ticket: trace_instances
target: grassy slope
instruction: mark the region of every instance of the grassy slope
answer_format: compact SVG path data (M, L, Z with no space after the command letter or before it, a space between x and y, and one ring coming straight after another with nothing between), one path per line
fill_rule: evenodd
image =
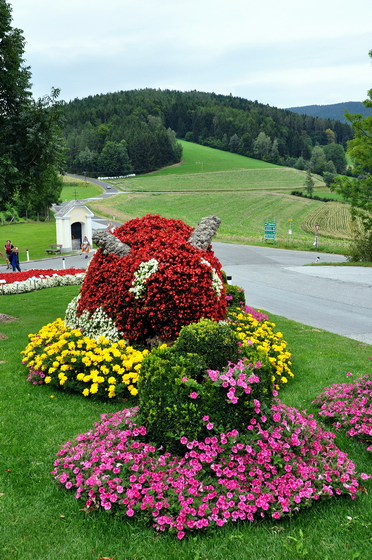
M237 523L206 535L200 534L180 542L172 535L159 535L135 520L123 519L101 512L86 514L81 510L83 504L75 500L73 493L56 487L50 475L56 451L68 440L89 429L102 413L118 410L123 407L123 403L92 401L42 386L35 387L26 382L26 371L21 364L19 352L26 346L28 333L35 332L44 325L63 315L67 304L78 291L78 287L71 286L15 296L2 296L1 312L18 317L16 322L0 324L0 329L8 338L0 341L0 376L1 380L0 421L0 554L1 560L96 560L102 557L110 557L116 560L191 560L298 560L306 547L311 560L350 560L354 558L370 558L370 522L372 515L371 497L361 492L354 501L347 498L324 501L290 519L274 522L269 520L252 524ZM295 377L281 392L281 399L288 404L311 410L311 402L325 385L346 380L345 373L350 370L357 376L369 372L372 347L279 317L271 316L288 341L292 352ZM338 443L356 462L358 469L370 472L371 458L360 444L338 437ZM371 491L371 482L365 485Z
M320 207L325 206L322 202L291 196L290 191L302 189L304 184L304 172L272 165L264 162L186 142L183 142L184 150L184 158L181 164L144 176L122 180L112 181L115 186L122 189L125 193L103 201L90 202L89 206L96 213L110 218L114 215L117 220L123 221L150 213L158 213L166 217L179 218L192 225L196 224L202 216L214 213L222 218L222 223L216 239L227 241L251 242L262 242L264 221L277 221L277 236L284 243L288 241L288 230L291 219L293 233L290 240L292 247L301 247L312 248L314 237L311 228L305 231L303 223L312 223L311 214L315 215ZM338 246L332 241L320 242L320 249L327 251L344 251L344 245ZM324 184L317 178L318 189L324 192ZM327 231L325 227L321 227L319 238ZM340 232L345 234L343 222L340 226Z

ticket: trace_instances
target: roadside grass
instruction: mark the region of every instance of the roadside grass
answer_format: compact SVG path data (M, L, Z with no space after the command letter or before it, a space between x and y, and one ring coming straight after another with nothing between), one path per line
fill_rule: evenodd
M318 560L348 560L370 557L372 516L372 503L369 495L360 492L354 501L347 497L321 502L293 517L276 522L265 520L251 524L237 523L204 535L199 533L180 542L174 536L156 533L140 522L102 512L84 513L83 503L75 500L73 493L59 488L54 483L50 474L56 453L66 441L89 429L101 414L122 409L127 403L87 400L77 395L53 390L47 386L35 386L26 382L27 372L21 362L20 351L26 346L29 333L35 333L45 324L63 316L67 304L79 291L78 285L48 289L31 293L1 297L1 311L18 319L0 324L0 332L9 337L0 341L1 414L0 475L0 556L2 560L97 560L104 557L119 560L247 560L297 560L302 557ZM280 398L287 404L316 413L310 402L329 384L351 380L344 375L350 371L356 377L371 371L372 346L291 321L282 317L269 315L288 342L293 356L294 379L280 390ZM339 435L336 441L342 450L348 452L360 471L371 472L371 458L362 445ZM369 480L365 485L369 493L372 488Z
M310 263L303 266L343 266L343 267L347 266L358 267L372 267L372 262L368 261L364 261L362 262L342 262L336 263L338 262L332 263L327 262L319 263Z

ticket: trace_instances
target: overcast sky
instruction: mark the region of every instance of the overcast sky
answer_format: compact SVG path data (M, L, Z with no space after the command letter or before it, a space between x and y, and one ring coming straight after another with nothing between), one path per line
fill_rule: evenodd
M316 104L321 105L349 101L363 101L372 87L372 66L368 53L372 48L372 0L366 0L253 0L81 0L10 0L14 27L22 29L26 41L25 56L27 64L31 66L34 97L40 97L49 93L52 87L61 89L60 99L69 100L102 93L145 88L174 89L182 91L194 90L234 95L282 108Z

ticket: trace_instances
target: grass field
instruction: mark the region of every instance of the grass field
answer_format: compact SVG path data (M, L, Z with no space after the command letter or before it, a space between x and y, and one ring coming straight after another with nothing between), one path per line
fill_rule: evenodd
M152 174L158 176L164 176L176 174L205 173L221 171L232 171L250 169L273 169L279 167L266 162L219 150L199 145L194 143L178 140L181 144L183 148L183 155L181 163L158 171Z
M17 318L14 322L1 323L0 358L1 393L0 406L0 560L96 560L107 558L118 560L289 560L305 557L314 560L350 560L369 558L371 548L372 502L369 494L361 492L354 501L347 497L322 502L296 516L275 522L268 520L252 523L236 523L206 535L199 533L180 542L174 536L157 534L150 528L136 521L111 515L102 511L88 514L82 511L83 503L76 501L72 492L57 488L50 474L56 453L66 441L89 429L102 413L113 412L124 407L124 403L91 401L77 395L52 390L46 386L33 386L26 381L27 371L22 365L19 352L26 346L28 334L63 315L67 304L78 291L77 285L12 296L1 296L1 312ZM351 371L355 377L370 372L372 347L279 317L271 316L289 344L293 357L294 379L281 389L280 397L285 403L317 413L310 403L324 387L332 383L346 381L345 373ZM337 443L343 451L347 451L360 471L371 472L371 458L362 445L338 435ZM371 492L371 481L366 482L366 492Z
M5 245L6 240L10 239L14 246L19 247L19 255L21 266L23 261L27 260L27 249L30 260L32 260L46 257L47 255L45 251L50 245L56 243L56 228L54 216L51 214L51 222L14 223L9 225L4 225L0 226L0 231L2 239L1 248ZM0 262L5 265L5 257ZM5 256L5 251L0 249Z
M183 163L154 173L133 178L111 181L115 186L123 191L120 195L103 201L93 201L88 204L94 212L108 218L123 221L150 213L157 213L170 218L179 218L194 226L203 215L216 214L223 220L216 239L229 242L262 243L265 221L277 221L277 246L310 249L314 246L315 224L320 224L319 239L319 250L331 252L346 252L344 240L350 238L349 224L345 218L349 206L340 204L328 205L328 212L324 212L328 203L291 196L290 191L304 189L305 172L276 166L264 162L182 141L184 149ZM326 188L320 177L315 176L316 186L313 194L333 196ZM287 233L291 224L292 234Z

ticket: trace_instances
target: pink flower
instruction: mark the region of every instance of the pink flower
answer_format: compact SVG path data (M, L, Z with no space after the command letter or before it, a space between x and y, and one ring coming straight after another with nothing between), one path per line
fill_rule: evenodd
M354 375L350 372L347 372L346 375L347 376L351 376Z
M194 392L192 392L189 396L191 397L189 398L196 399L198 397L198 393Z
M209 430L213 429L214 425L213 423L209 422L206 426L207 429Z

